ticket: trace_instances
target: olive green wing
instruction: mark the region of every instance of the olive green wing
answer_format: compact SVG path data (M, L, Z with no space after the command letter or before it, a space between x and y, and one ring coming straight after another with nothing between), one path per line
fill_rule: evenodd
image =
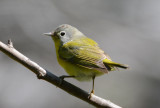
M107 68L103 63L103 60L107 58L107 57L104 53L97 45L98 44L85 44L83 41L83 44L76 42L69 42L62 46L59 50L59 54L60 58L74 64L87 68L92 69L96 69L102 71L106 73L108 72L108 68L111 68L109 67Z

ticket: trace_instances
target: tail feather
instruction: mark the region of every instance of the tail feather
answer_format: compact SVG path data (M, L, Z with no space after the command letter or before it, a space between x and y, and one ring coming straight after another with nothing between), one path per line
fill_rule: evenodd
M124 64L117 63L109 60L105 59L103 62L106 67L110 66L113 67L113 66L125 69L128 69L130 67L128 65Z
M129 68L128 65L116 63L112 64L109 64L116 67L119 67L124 69L128 69Z

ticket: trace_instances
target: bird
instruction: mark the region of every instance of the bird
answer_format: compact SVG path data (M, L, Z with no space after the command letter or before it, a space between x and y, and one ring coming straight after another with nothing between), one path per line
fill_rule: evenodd
M92 80L92 89L89 95L94 94L94 81L97 76L100 76L105 74L111 71L114 71L118 69L119 68L127 69L130 67L129 66L125 64L121 64L113 61L111 59L99 46L95 41L91 39L86 36L76 28L70 25L66 24L63 24L51 32L45 33L43 34L49 36L54 40L57 58L57 59L59 63L64 69L68 74L69 75L63 75L59 78L65 79L63 78L74 78L80 81L88 81Z

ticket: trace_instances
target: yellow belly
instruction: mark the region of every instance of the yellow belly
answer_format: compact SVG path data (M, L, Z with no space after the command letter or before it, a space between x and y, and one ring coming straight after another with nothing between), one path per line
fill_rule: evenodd
M81 66L80 66L76 64L70 63L61 59L62 58L57 57L59 63L69 75L74 76L75 76L76 79L80 81L84 81L91 80L93 76L97 76L105 74L104 73L100 71L93 69L88 68Z

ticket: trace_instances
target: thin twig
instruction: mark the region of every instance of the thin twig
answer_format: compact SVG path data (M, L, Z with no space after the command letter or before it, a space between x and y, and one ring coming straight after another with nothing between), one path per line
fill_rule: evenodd
M7 45L3 43L0 40L0 50L4 53L10 57L23 65L29 69L36 74L39 79L42 79L49 82L62 89L70 94L87 102L99 108L121 108L121 107L113 103L108 100L106 100L95 95L91 95L90 99L89 97L89 93L83 90L68 82L63 80L63 82L61 79L50 72L46 70L41 67L36 63L32 61L28 58L22 54L14 48L12 43L11 40L8 40L8 44Z

